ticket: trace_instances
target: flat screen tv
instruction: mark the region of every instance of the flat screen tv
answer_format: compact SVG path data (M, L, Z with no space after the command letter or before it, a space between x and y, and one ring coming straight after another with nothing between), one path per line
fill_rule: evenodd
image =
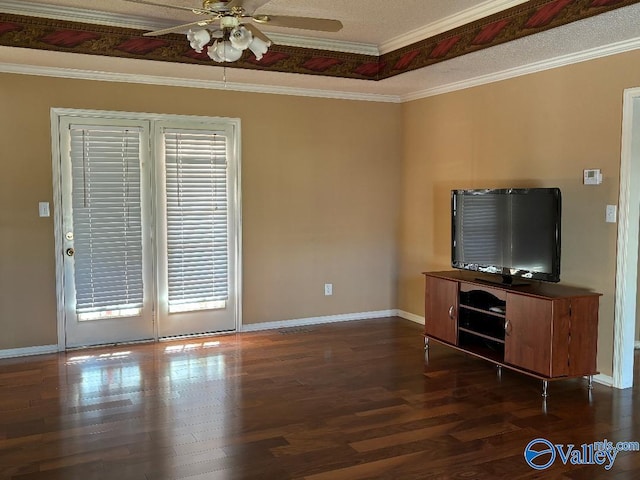
M556 282L560 280L561 228L561 191L557 188L513 189L453 190L451 194L452 228L452 267L495 275L486 279L508 284L524 283L515 278Z

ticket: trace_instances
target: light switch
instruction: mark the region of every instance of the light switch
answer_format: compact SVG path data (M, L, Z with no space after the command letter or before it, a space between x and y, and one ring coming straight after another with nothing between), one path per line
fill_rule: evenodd
M617 206L615 205L607 205L606 208L606 222L609 223L616 223L617 219Z
M39 216L42 217L50 217L50 206L49 202L39 202Z

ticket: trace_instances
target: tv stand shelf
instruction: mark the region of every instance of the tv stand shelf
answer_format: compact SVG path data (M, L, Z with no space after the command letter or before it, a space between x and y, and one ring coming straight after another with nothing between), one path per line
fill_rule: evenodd
M459 326L458 328L460 333L461 332L467 333L469 334L492 342L504 344L505 342L504 338L494 337L474 330Z
M497 285L488 283L475 272L457 271L425 272L426 283L425 306L425 346L432 339L461 351L542 380L543 384L543 397L547 395L548 381L585 376L589 377L589 387L596 370L598 308L600 294L584 289L537 282L525 285Z

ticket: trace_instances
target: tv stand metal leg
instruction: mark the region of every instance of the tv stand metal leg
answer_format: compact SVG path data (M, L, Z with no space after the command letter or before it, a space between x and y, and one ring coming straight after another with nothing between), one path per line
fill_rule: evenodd
M542 397L546 398L547 396L548 398L548 382L547 380L543 380L543 386Z
M589 375L588 378L588 390L593 390L593 375Z
M430 338L426 337L424 339L424 349L427 350L429 349L429 339Z

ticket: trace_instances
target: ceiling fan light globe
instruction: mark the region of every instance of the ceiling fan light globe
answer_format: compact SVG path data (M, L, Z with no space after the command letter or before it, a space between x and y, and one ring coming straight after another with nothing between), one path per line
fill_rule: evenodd
M271 45L271 42L266 42L259 38L253 36L253 39L248 47L256 57L256 60L260 61L262 59L263 55L267 53L268 49Z
M204 29L193 31L189 30L187 34L187 38L189 42L192 49L199 53L201 53L204 47L211 41L211 37L208 31Z
M234 48L241 50L247 49L251 43L253 39L252 33L243 26L238 26L231 30L229 39Z
M221 63L225 61L220 55L218 51L218 46L219 42L217 41L213 43L215 44L210 45L207 50L207 54L210 58L216 62Z
M209 48L207 53L210 58L217 62L234 62L240 59L243 51L238 49L234 48L230 41L227 40L223 41L218 40L211 46Z

